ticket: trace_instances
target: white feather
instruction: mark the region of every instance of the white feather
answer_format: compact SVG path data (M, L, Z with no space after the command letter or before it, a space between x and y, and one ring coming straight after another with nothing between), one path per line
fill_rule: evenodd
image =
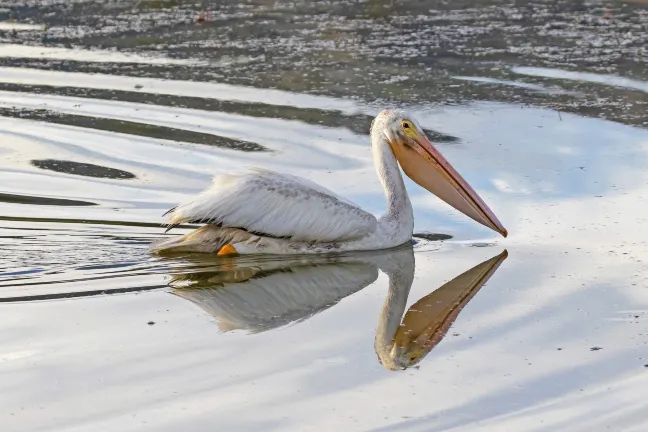
M214 177L212 186L193 199L177 207L169 214L168 224L193 223L205 223L218 224L224 227L241 228L251 232L277 237L286 237L294 241L330 242L357 239L372 233L376 230L377 222L375 216L361 209L355 204L327 189L303 178L256 168L240 174L220 174Z

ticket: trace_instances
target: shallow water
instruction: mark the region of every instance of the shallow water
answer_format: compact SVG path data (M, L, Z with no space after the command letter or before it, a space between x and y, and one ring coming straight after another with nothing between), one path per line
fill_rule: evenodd
M365 87L322 66L328 80L276 85L267 78L284 72L244 65L251 86L242 86L244 77L208 78L206 70L218 74L231 66L204 62L208 39L221 30L186 28L154 37L188 39L159 52L112 53L110 43L145 45L135 37L152 29L147 27L123 39L89 32L70 48L56 14L51 18L48 55L36 64L34 48L22 51L13 43L35 43L39 20L1 24L0 29L19 28L0 52L0 156L0 426L7 431L166 430L444 430L644 430L648 424L644 406L648 374L648 274L643 256L648 243L644 208L648 198L648 131L644 129L647 80L631 63L642 64L643 57L632 57L615 71L594 70L580 63L569 41L541 64L526 52L514 59L501 55L494 68L456 48L456 64L431 77L426 90L413 83L429 66L400 62L384 74L405 77L386 86ZM453 210L406 179L415 210L417 242L391 251L316 258L220 258L186 255L158 259L147 252L151 241L191 230L185 226L165 234L160 225L162 212L207 186L213 173L254 165L309 177L380 215L385 202L373 168L367 134L370 119L386 104L406 107L426 129L439 148L490 205L511 234L505 240ZM437 25L455 32L489 27L478 11L457 7L451 18ZM614 32L647 18L638 5L613 8ZM294 39L313 69L322 26L311 39ZM306 20L341 26L334 14L321 17L306 9L290 25ZM252 9L244 22L252 29L265 15L282 16L287 11ZM89 53L86 46L101 36L106 48ZM237 55L252 59L254 36ZM391 35L389 53L409 44ZM367 41L366 55L376 61L380 49ZM428 24L403 18L405 31ZM159 21L182 14L163 7ZM354 99L339 96L344 85L351 87ZM560 63L571 51L576 68ZM540 14L529 19L539 27L548 17ZM126 21L130 15L119 10L110 18ZM67 30L76 28L74 10L70 11ZM614 55L593 50L601 62ZM357 49L340 43L339 55ZM581 23L578 32L593 32L588 23ZM223 6L222 14L233 20L236 14ZM277 66L289 61L275 52ZM203 41L184 51L191 39ZM564 18L579 11L557 11ZM483 42L492 48L502 39Z

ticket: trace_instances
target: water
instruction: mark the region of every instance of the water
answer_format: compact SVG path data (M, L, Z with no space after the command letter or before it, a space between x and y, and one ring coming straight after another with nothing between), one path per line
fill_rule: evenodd
M0 120L0 426L7 431L166 430L463 430L644 430L648 422L644 407L648 374L648 272L645 267L648 142L645 111L647 80L640 51L648 15L641 3L518 2L514 5L479 2L477 6L436 2L433 10L419 2L367 1L319 11L320 5L221 1L207 24L194 23L200 7L152 2L75 5L62 12L63 3L9 5L17 24L0 15ZM456 212L406 179L415 212L417 242L395 250L333 257L227 258L185 255L159 259L147 253L151 241L191 230L183 226L166 234L159 224L164 211L207 186L213 173L256 165L308 177L380 215L385 202L373 168L367 133L372 116L388 104L406 107L419 121L442 152L483 197L511 233L505 240ZM238 22L235 31L217 23ZM622 49L608 42L623 37Z

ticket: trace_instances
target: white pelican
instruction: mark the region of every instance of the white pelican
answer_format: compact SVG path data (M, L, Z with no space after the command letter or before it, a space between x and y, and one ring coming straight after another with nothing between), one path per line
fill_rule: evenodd
M167 211L169 229L181 223L202 223L206 225L182 237L155 242L151 247L153 251L215 252L220 255L239 254L299 254L388 249L411 241L414 226L413 211L398 165L415 182L472 219L506 236L507 231L480 197L430 142L414 119L397 110L384 110L372 122L370 137L376 171L384 189L388 204L387 213L379 219L331 191L303 178L262 169L253 169L241 174L220 174L215 176L212 186L193 199Z
M192 302L215 319L221 331L244 330L255 334L306 320L334 305L344 298L376 282L380 270L388 276L389 284L385 300L380 312L374 340L374 347L381 365L390 370L404 369L418 363L436 346L441 342L463 309L495 272L508 255L506 251L469 269L417 301L404 313L415 273L415 259L412 245L407 245L395 249L339 255L303 255L299 258L289 257L255 261L234 257L209 268L202 267L199 272L173 274L170 284L175 294Z

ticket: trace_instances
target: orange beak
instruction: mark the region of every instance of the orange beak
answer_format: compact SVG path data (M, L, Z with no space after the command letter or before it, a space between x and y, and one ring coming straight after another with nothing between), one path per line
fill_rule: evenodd
M403 170L412 180L470 218L506 237L508 233L502 224L481 198L474 190L422 133L418 133L416 137L412 137L416 144L413 148L401 143L390 142L391 147Z

